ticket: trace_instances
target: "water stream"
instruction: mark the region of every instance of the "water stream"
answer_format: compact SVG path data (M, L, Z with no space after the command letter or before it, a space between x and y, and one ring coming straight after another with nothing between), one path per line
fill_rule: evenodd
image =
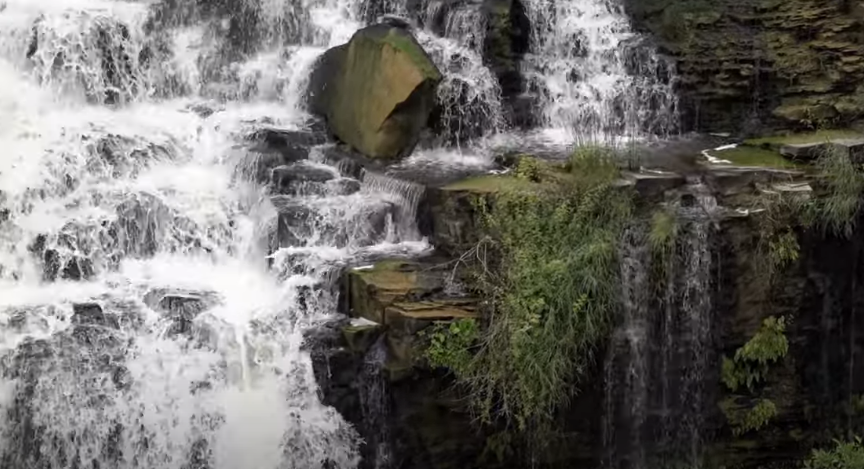
M297 107L305 69L325 46L344 41L355 29L348 14L332 22L346 7L338 2L310 2L300 44L280 45L294 37L292 10L282 11L283 2L244 3L266 26L257 37L220 37L214 31L234 27L216 12L196 11L197 19L184 23L166 9L161 19L174 19L178 28L153 29L147 2L11 0L0 9L0 108L4 123L0 138L4 151L0 166L3 218L0 228L0 414L0 467L64 469L75 467L154 468L352 468L359 460L357 432L332 409L320 403L309 356L303 349L303 332L336 314L333 274L343 265L371 254L421 252L426 246L413 224L418 188L366 173L352 184L313 150L303 168L328 180L315 190L297 189L275 197L255 175L264 155L251 147L249 136L270 127L303 135L308 117ZM234 56L236 49L257 52Z
M403 13L404 1L366 2L359 0L228 0L217 2L182 0L2 0L0 8L0 258L0 468L276 469L355 468L359 461L359 433L333 409L321 403L303 333L336 316L335 278L342 267L375 256L416 255L430 248L418 233L415 217L423 187L374 173L349 174L327 156L327 145L303 108L303 95L314 59L328 48L346 42L359 27L381 14ZM529 76L543 93L544 125L551 128L624 134L671 129L667 85L656 57L629 59L611 52L632 35L612 6L597 3L558 2L569 6L553 15L532 1L533 20L550 28L535 31L535 53L526 63ZM490 165L489 142L506 133L498 84L482 59L483 30L477 7L450 9L442 32L420 29L416 35L446 76L439 91L441 114L437 140L408 159L407 165L438 164ZM379 381L368 381L369 411L383 419ZM578 57L561 49L578 29L589 38ZM376 467L387 468L388 448L380 445ZM638 355L639 336L627 336L623 343ZM629 378L634 395L640 394L641 371ZM434 15L434 2L426 2L423 14ZM578 79L566 71L576 67L585 73ZM644 71L626 67L628 63L645 63Z
M621 271L622 311L611 340L604 365L604 394L603 433L604 467L615 468L644 469L657 466L682 465L686 467L701 467L705 434L707 405L714 399L706 393L705 383L715 379L713 348L713 254L711 241L715 229L712 218L715 213L716 201L702 182L695 178L687 186L688 196L670 209L675 211L677 230L674 249L664 258L652 253L645 227L631 227L622 241Z

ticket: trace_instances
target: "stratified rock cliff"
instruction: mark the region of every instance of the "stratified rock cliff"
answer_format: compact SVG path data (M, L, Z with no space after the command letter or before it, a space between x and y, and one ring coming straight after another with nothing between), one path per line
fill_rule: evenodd
M662 51L677 59L684 122L700 130L757 132L761 129L784 127L842 126L853 124L864 116L864 4L858 1L842 0L627 0L628 12L637 28L647 32L655 39Z

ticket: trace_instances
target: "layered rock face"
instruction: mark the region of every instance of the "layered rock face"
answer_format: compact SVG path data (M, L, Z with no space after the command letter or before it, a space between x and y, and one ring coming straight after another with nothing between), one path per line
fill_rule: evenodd
M419 139L420 133L427 124L434 106L437 87L442 77L438 69L412 35L404 28L382 24L359 30L347 44L328 50L319 61L310 79L311 84L309 101L312 111L326 118L330 131L339 139L365 155L375 158L398 158L411 152Z
M639 1L629 0L626 5L636 27L651 33L664 51L677 59L684 121L701 130L758 132L765 128L835 126L848 125L860 120L864 112L864 37L864 16L860 2L847 1L793 0L789 1L761 0L680 1L662 0Z

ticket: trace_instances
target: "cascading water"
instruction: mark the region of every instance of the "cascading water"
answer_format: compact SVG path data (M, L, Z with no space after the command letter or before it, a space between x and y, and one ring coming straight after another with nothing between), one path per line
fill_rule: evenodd
M677 100L669 83L673 77L669 64L660 58L632 31L619 3L613 0L558 1L526 0L525 4L532 27L532 44L523 66L530 91L538 93L544 125L551 136L571 141L575 138L591 141L603 141L623 137L637 137L648 134L663 135L675 130L677 123Z
M374 445L374 469L386 469L390 467L392 457L390 443L390 425L388 421L390 408L388 386L384 371L384 367L387 356L387 350L383 338L379 338L367 353L361 374L361 409L364 415L364 423L368 428L368 433L373 435Z
M645 443L643 434L648 404L649 355L650 323L649 309L651 296L651 289L649 273L650 255L645 234L634 226L626 231L622 244L621 265L621 292L623 317L611 340L607 359L604 365L605 394L604 431L605 463L607 467L619 467L626 460L630 468L645 468Z
M307 67L326 46L345 41L356 27L351 2L324 0L303 3L301 31L297 32L297 3L286 1L235 2L257 18L272 20L258 37L216 35L217 28L238 29L217 10L175 1L158 4L95 0L8 0L0 4L0 142L0 448L0 467L58 469L85 467L191 469L352 468L358 464L358 434L333 409L321 404L303 333L336 313L333 275L342 266L366 255L413 253L427 248L412 223L418 188L367 174L358 180L343 176L312 148L308 158L255 145L260 131L296 138L304 137L307 116L297 108ZM262 65L287 58L280 68Z
M623 241L621 261L622 295L621 315L609 345L604 366L605 398L603 443L605 467L639 469L667 465L701 466L706 407L713 398L703 384L715 379L712 329L712 260L711 239L716 201L700 181L694 179L688 186L690 204L675 205L677 230L675 248L663 258L651 255L646 233L630 227Z

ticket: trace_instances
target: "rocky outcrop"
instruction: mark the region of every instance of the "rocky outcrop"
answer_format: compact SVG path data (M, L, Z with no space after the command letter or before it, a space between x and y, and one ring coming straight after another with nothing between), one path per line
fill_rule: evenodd
M332 134L364 155L375 158L399 158L411 152L416 145L434 107L437 87L442 77L438 69L407 29L381 23L359 30L347 44L330 49L319 60L311 76L308 101L312 111L325 118Z
M375 265L352 269L347 272L342 293L347 300L347 311L353 317L360 318L383 327L386 332L386 341L391 358L386 365L392 377L397 378L407 373L422 360L417 354L417 334L434 323L479 317L478 305L479 299L454 292L456 279L451 278L453 269L428 261L422 263L395 260L379 262Z
M583 388L558 418L563 437L542 454L532 454L536 467L582 467L607 463L614 467L631 467L652 459L673 464L700 461L703 467L751 468L795 465L811 449L847 432L864 430L861 397L864 393L864 360L864 324L857 313L864 301L860 287L864 252L858 236L845 239L793 226L800 246L799 255L774 282L768 282L756 259L764 236L761 211L755 210L766 193L810 191L805 170L713 165L706 168L701 185L673 173L625 173L621 185L637 192L639 216L648 216L664 202L682 207L672 269L659 274L639 236L629 239L628 268L638 270L626 289L644 288L647 323L622 312L618 333L598 354L597 364ZM477 316L480 302L466 294L452 296L454 260L475 245L483 234L477 211L479 203L494 211L495 196L500 190L534 184L512 175L474 177L427 190L420 216L440 259L417 261L392 260L348 270L343 277L343 310L355 319L338 329L342 357L317 370L325 395L345 415L351 416L350 403L361 399L364 368L377 343L386 348L387 358L381 363L387 382L393 467L431 468L458 467L521 467L512 445L499 443L494 429L473 427L447 375L427 367L422 357L423 329L436 322ZM754 392L731 391L721 380L721 360L752 339L765 318L786 316L789 354L770 368L765 383ZM762 428L735 433L729 415L747 413L760 399L769 399L778 411ZM746 146L777 155L784 142L751 140ZM723 208L709 217L696 208L706 197L713 197ZM639 337L644 347L634 354L628 338ZM485 457L497 450L508 456L501 459Z
M758 132L777 127L803 127L850 124L864 117L864 38L861 34L864 17L857 2L809 0L721 0L713 3L696 0L628 0L627 5L632 19L638 28L650 32L664 51L677 60L684 121L701 130Z
M318 347L312 352L317 378L327 404L332 405L360 431L365 441L374 443L363 447L364 460L361 467L374 468L379 448L387 448L390 452L389 467L419 469L458 469L474 467L519 468L488 461L487 436L471 424L472 417L462 405L449 377L440 370L432 370L424 365L422 331L433 324L478 316L478 300L458 291L451 280L452 268L437 259L424 259L419 261L387 260L347 270L342 279L342 311L353 318L316 332L311 339ZM376 372L384 378L374 390L378 399L385 399L384 408L371 410L368 383L376 378ZM381 349L387 352L381 362L377 361Z

